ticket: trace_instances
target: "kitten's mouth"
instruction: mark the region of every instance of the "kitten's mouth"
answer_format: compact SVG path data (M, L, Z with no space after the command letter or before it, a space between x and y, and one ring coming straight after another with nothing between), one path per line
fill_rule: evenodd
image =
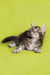
M38 38L40 36L36 33L34 33L33 36L34 38Z

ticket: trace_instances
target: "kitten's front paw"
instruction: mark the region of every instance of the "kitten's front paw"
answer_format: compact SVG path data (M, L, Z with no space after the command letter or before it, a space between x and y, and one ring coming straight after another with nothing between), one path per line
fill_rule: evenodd
M36 51L34 50L35 53L42 53L42 50L38 51Z
M12 53L17 53L16 50L13 50Z
M14 53L19 53L20 51L15 49L11 52Z
M40 49L35 48L34 51L36 53L42 53L42 50Z

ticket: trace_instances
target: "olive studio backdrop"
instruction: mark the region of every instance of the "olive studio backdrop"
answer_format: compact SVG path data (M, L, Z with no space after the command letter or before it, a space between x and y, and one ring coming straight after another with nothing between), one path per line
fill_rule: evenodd
M50 75L50 1L48 0L40 0L42 1L38 0L17 0L19 1L15 0L0 0L0 75ZM28 29L29 29L31 22L31 21L34 22L35 26L36 25L42 26L45 22L46 24L46 33L44 41L42 48L43 52L41 53L35 53L32 51L25 51L25 50L18 54L13 54L12 51L14 48L9 48L8 45L9 43L2 44L1 42L5 37L13 35L18 35L24 31Z

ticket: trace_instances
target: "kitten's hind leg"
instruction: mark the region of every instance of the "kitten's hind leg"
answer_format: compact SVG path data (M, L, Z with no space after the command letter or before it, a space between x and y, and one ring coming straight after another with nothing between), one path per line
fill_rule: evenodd
M37 48L36 47L33 51L36 53L42 53L41 47Z
M12 42L7 46L11 48L16 46L15 42L14 41L10 41Z
M22 51L23 49L24 51L25 46L23 45L19 45L19 46L11 52L16 53L18 53Z

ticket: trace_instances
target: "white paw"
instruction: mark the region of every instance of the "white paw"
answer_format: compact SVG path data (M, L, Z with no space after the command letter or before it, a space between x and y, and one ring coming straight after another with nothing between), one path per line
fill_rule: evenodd
M15 47L17 45L15 43L11 44L11 43L7 46L10 47Z
M42 53L42 50L39 50L39 53Z
M20 51L15 49L11 52L15 53L19 53Z
M36 47L34 50L35 53L42 53L42 50L40 48L39 51Z

